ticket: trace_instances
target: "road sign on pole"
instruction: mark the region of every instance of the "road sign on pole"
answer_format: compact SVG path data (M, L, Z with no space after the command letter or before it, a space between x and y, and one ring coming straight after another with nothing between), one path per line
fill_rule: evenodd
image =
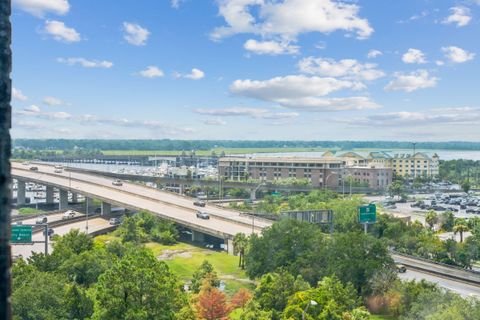
M32 226L14 225L11 228L11 242L14 243L32 243Z
M363 224L364 226L364 231L366 235L368 230L368 225L371 224L376 223L376 205L374 204L370 204L365 206L360 206L358 209L358 217L359 223Z

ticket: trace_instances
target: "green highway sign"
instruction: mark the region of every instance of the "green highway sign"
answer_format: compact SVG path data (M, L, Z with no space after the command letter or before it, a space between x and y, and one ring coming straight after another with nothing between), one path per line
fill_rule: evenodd
M14 243L31 243L32 241L32 226L13 225L11 229L11 242Z
M376 221L376 205L374 204L370 204L365 206L360 206L358 209L358 218L360 223L368 224L369 223L375 223Z

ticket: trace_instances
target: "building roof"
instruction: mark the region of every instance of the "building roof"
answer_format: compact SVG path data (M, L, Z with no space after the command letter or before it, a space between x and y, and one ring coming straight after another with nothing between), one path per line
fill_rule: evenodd
M249 158L243 157L223 157L219 159L219 162L233 161L240 162L280 162L303 163L343 163L343 161L336 157L320 157L322 158L316 157L253 157Z

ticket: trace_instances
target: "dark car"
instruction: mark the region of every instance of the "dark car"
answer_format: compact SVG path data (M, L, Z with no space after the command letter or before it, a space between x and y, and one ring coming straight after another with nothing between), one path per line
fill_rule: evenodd
M467 206L465 204L461 204L460 207L460 209L466 209Z
M52 237L54 234L54 229L50 228L48 228L48 237L51 238L52 238ZM45 231L44 229L43 234L45 237Z
M407 269L406 268L404 265L400 264L396 264L396 268L399 273L405 273Z
M38 171L38 167L34 166L33 166L29 168L29 170L34 171Z
M206 203L205 202L200 200L196 200L193 204L196 206L203 207L205 207Z

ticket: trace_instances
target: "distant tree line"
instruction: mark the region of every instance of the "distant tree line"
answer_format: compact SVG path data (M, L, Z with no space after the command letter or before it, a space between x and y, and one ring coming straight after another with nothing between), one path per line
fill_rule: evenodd
M412 143L404 141L298 141L264 140L251 141L241 140L172 140L168 139L152 140L129 140L75 139L17 139L13 141L13 147L21 147L36 150L68 150L76 148L108 150L207 150L215 148L329 148L336 148L347 150L358 148L404 149L408 149L412 148ZM475 142L450 141L452 142L419 142L415 144L417 149L472 150L480 150L480 142Z
M459 159L457 160L441 161L439 169L439 179L445 180L460 184L466 181L475 185L480 185L480 161Z

